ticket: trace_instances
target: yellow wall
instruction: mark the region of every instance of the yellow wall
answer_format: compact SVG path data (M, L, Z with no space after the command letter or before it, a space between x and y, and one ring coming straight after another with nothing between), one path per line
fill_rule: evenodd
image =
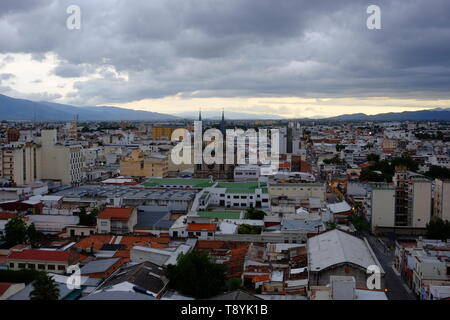
M155 139L162 139L164 138L171 139L172 133L177 129L175 128L156 127L153 127L152 130L152 137Z
M121 160L120 165L121 175L125 176L138 177L166 177L168 173L168 157L163 157L159 158L153 157L145 158L143 152L139 150L133 150L131 156Z

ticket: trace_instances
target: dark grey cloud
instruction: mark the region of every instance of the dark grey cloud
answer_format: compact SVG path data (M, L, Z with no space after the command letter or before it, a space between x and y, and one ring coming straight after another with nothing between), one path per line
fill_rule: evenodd
M10 73L3 73L1 74L0 75L0 80L9 80L15 78L15 75Z
M203 0L136 0L131 2L126 0L56 0L34 1L0 1L0 52L5 54L23 52L31 53L34 59L41 60L48 51L57 54L62 62L53 72L58 76L76 78L96 73L100 76L90 80L76 82L75 91L68 96L70 102L84 104L99 104L168 96L178 94L182 97L285 96L317 97L378 96L427 98L450 98L450 2L446 0L374 0L325 0L321 1L299 0L231 0L225 1ZM82 10L82 27L81 31L69 30L65 26L67 5L78 4ZM373 31L366 28L366 9L369 4L378 4L382 10L382 30Z

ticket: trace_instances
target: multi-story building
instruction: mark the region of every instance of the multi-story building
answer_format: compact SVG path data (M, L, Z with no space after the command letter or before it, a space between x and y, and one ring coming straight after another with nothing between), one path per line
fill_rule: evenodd
M325 201L326 197L326 186L322 183L302 183L274 182L269 184L268 190L271 197L286 197L299 200L313 198L317 198L321 200L321 201Z
M77 185L81 183L83 179L83 167L82 146L77 144L75 145L64 145L57 142L57 130L41 130L41 156L42 154L41 161L42 179L58 180L65 185Z
M371 193L371 206L370 211L372 227L372 232L386 228L390 228L391 232L394 228L406 230L420 229L424 230L431 218L432 208L432 181L424 176L408 171L397 171L393 180L393 184L374 184Z
M441 219L450 221L450 180L445 180L435 179L434 197L433 216L441 218Z
M371 192L371 224L372 232L374 232L380 227L391 227L395 226L395 209L396 197L395 199L396 192L394 186L390 184L375 184Z
M29 184L41 178L41 150L38 144L26 143L22 144L9 145L3 148L0 152L0 159L1 163L0 176L9 180L20 186Z
M77 264L79 260L79 256L77 253L68 251L59 251L37 250L25 250L21 251L11 252L7 258L7 265L9 269L14 271L27 269L32 270L45 271L53 273L64 274L66 273L69 266Z
M132 151L130 156L122 159L120 163L120 169L121 175L125 176L138 177L166 177L168 174L168 157L161 155L154 155L146 157L142 151L137 149Z
M137 223L137 212L136 208L107 208L98 215L97 220L97 229L98 233L109 234L109 233L118 234L125 234L133 232L133 228Z
M155 139L166 139L170 140L172 136L173 132L178 128L172 127L153 127L152 130L152 138Z
M395 226L407 226L415 228L425 228L431 217L432 201L432 181L424 176L410 171L397 171L394 177L393 181L396 188Z

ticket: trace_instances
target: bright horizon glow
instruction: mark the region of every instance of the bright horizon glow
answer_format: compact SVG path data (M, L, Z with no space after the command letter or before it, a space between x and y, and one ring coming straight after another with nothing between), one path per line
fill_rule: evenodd
M155 99L147 99L122 103L103 103L99 106L110 106L169 114L180 114L190 112L197 112L201 108L203 112L219 112L224 108L226 112L241 112L255 115L274 116L285 118L316 118L331 117L346 114L363 113L370 115L392 112L415 111L420 110L450 107L450 100L436 99L427 99L423 100L403 98L378 97L314 98L292 97L230 97L224 98L206 97L194 97L202 92L196 92L189 95L183 94ZM14 74L13 78L2 82L2 86L7 86L12 90L6 91L0 87L0 93L16 98L35 100L44 100L48 97L52 102L67 104L71 104L70 98L77 81L84 81L100 77L101 70L88 76L75 78L65 78L54 75L52 71L60 62L54 54L47 54L42 61L33 60L30 54L12 54L14 55L0 55L0 60L10 56L15 60L0 67L0 73L5 74L9 73Z

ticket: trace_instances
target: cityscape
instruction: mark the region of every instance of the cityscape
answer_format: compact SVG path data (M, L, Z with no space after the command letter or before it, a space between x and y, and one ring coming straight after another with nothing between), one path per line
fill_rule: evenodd
M4 1L0 4L0 64L0 301L89 301L136 300L156 303L179 301L178 315L216 317L220 314L269 316L271 303L306 303L319 300L396 301L450 300L450 116L449 3L437 0L433 10L425 1L408 2L322 1L239 1L185 1L183 5L169 1L138 1L129 6L119 0L109 7L106 1ZM400 6L422 26L410 28ZM45 30L32 29L32 21L40 21Z

